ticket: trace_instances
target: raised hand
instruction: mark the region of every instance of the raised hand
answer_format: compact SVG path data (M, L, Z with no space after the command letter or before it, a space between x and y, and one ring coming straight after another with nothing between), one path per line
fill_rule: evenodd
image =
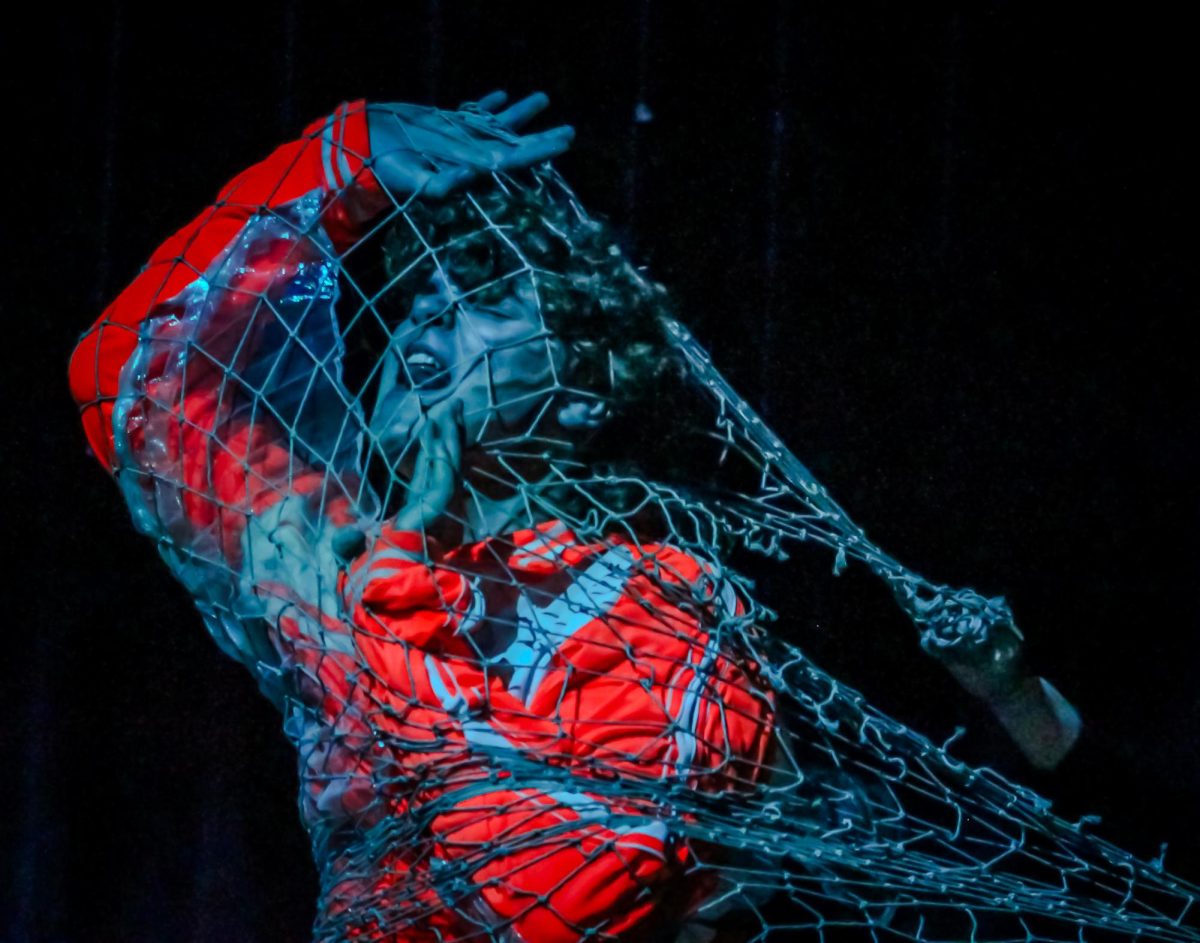
M462 458L462 403L454 399L446 399L432 406L425 416L419 433L413 471L405 504L395 518L394 525L398 530L423 532L445 514L459 489Z
M456 111L399 103L366 105L374 174L396 199L403 202L414 196L438 199L480 175L496 171L512 171L537 165L566 151L575 135L569 124L525 136L517 132L550 103L546 95L537 92L506 108L507 95L497 90L475 103L464 104Z

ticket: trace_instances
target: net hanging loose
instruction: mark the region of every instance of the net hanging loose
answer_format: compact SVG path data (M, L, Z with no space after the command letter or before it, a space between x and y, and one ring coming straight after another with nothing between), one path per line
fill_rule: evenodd
M972 769L828 675L778 632L750 582L726 562L737 547L779 560L800 541L828 546L838 569L857 559L886 581L930 648L984 646L995 632L1017 632L1003 600L927 582L878 549L728 384L664 298L548 165L494 175L438 199L398 199L371 185L369 144L351 105L228 185L215 206L170 241L79 345L71 376L94 446L112 467L135 521L191 593L214 640L252 672L298 752L301 815L321 878L316 941L710 941L857 940L960 941L1197 940L1194 886L1054 815L1045 799L987 769Z

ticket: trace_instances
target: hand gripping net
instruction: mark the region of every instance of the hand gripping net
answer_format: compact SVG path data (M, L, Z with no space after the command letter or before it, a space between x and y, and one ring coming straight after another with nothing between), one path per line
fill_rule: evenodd
M835 571L857 559L886 581L929 645L977 645L1011 617L1003 601L926 582L874 546L717 372L710 359L554 172L546 166L518 177L498 175L437 205L414 200L383 213L349 246L334 247L317 192L254 214L195 280L141 322L136 350L122 373L114 417L117 476L137 522L192 593L217 643L252 670L299 752L300 805L323 884L314 938L321 941L833 940L1036 941L1199 938L1189 912L1198 889L1054 816L1044 800L987 769L971 769L839 683L768 627L774 616L725 562L737 546L780 560L791 543L818 542L836 554ZM548 383L468 416L487 446L464 454L456 493L428 520L411 516L421 437L390 442L379 410L388 397L421 428L431 404L450 389L415 370L403 345L455 306L497 307L521 285L532 289L543 342L571 349ZM569 451L554 411L573 397L611 403L610 420ZM495 346L445 369L488 376L493 393L518 388ZM468 539L475 508L502 497L516 511L514 528ZM435 275L460 293L423 317L416 313Z

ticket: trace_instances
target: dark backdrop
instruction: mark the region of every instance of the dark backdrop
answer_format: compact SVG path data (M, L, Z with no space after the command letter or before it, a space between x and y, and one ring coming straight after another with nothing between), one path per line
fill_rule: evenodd
M854 570L834 580L824 554L800 554L793 568L761 568L763 596L783 614L779 628L886 709L939 740L966 725L958 754L1039 787L1065 814L1102 813L1102 831L1148 856L1169 840L1168 865L1200 878L1196 670L1196 364L1188 330L1195 315L1192 216L1183 205L1195 158L1182 150L1194 102L1184 91L1187 30L1152 13L1071 15L999 5L959 12L901 7L833 13L787 4L430 2L90 10L76 19L34 12L32 25L5 31L5 227L3 468L10 558L2 740L4 940L299 941L306 938L317 885L294 807L295 770L276 718L240 669L220 655L148 543L134 533L116 490L86 453L64 373L72 344L163 238L192 217L231 176L347 97L454 104L497 86L552 95L550 121L576 124L578 145L559 165L589 207L623 225L721 366L876 540L924 574L1008 595L1030 640L1030 658L1078 704L1089 726L1085 744L1058 773L1037 776L929 659L877 584Z

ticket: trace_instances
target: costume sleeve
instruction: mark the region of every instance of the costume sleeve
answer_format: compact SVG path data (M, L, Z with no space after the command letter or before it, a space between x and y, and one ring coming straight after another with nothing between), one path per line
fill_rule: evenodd
M391 201L371 171L365 101L355 100L307 126L303 135L229 181L212 205L155 250L147 265L81 338L70 363L70 382L93 453L119 479L141 528L184 548L202 543L201 534L214 536L213 552L225 563L234 563L243 522L286 494L311 493L322 487L325 471L317 471L314 454L298 454L295 444L300 418L277 405L303 398L304 393L281 392L284 382L302 385L304 368L295 353L322 345L332 353L340 340L332 314L338 257ZM314 360L307 369L314 376L331 368Z

